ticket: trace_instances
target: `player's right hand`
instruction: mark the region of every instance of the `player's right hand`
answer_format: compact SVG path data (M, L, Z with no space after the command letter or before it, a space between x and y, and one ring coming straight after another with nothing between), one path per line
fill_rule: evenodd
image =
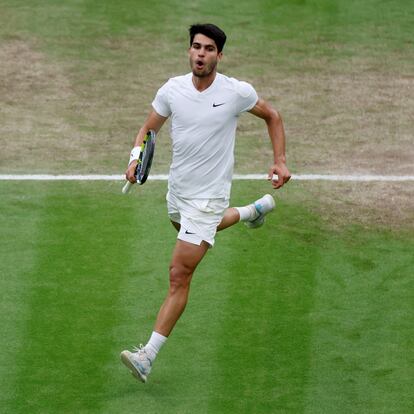
M128 181L134 184L136 181L135 173L137 164L137 160L133 160L129 165L125 173L126 179Z

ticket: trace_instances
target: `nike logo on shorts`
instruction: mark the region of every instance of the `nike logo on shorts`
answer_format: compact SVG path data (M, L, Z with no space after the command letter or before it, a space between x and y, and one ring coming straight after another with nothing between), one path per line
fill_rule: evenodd
M224 105L226 103L221 103L217 104L213 103L213 107L216 107Z
M185 234L190 234L188 235L196 234L191 232L190 232L187 230L186 229Z

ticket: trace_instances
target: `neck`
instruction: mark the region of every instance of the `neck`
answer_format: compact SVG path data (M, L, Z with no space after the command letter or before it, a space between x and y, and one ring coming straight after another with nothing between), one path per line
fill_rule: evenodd
M213 71L212 73L205 77L201 77L195 76L193 73L192 80L194 86L200 93L210 87L212 83L213 83L216 76L216 71Z

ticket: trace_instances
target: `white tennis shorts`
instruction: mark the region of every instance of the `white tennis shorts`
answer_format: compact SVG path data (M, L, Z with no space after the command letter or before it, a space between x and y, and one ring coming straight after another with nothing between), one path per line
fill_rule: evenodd
M166 195L168 214L171 221L175 222L180 224L180 230L177 237L179 239L193 244L200 245L203 240L213 246L217 227L220 223L229 204L229 200L224 198L212 199L182 199L170 191Z

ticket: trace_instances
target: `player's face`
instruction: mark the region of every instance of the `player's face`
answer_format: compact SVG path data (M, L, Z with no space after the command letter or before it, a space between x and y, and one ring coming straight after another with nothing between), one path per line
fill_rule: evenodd
M193 42L188 52L190 65L194 76L199 77L207 77L212 74L215 70L219 61L220 61L223 53L219 53L214 40L202 34L196 34L193 40Z

